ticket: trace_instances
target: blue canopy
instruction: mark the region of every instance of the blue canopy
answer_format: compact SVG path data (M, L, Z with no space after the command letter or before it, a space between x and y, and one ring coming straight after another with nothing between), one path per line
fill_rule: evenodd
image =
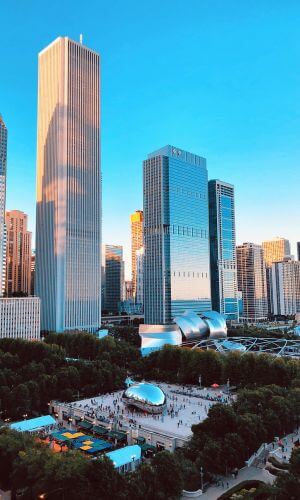
M9 428L22 432L30 431L28 432L37 431L47 426L55 425L56 423L55 419L50 415L45 415L47 416L43 416L31 419L21 421L10 424Z
M132 446L128 446L106 453L106 456L111 459L113 463L115 468L118 468L122 466L137 460L141 459L141 447L138 445L130 445Z

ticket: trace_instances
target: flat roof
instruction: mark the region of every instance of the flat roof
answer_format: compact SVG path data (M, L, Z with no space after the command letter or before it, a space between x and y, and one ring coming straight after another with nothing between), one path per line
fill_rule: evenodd
M130 445L132 446L127 446L111 452L106 453L105 455L112 460L113 463L115 468L118 468L126 464L133 462L133 457L135 461L141 459L141 447L138 445Z
M31 419L21 421L10 424L10 428L21 432L32 431L38 430L44 427L45 427L56 424L56 422L54 418L50 415L45 415L47 416L43 416Z

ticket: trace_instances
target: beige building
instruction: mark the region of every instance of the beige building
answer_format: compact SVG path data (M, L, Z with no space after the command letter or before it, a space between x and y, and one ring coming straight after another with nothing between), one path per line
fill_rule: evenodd
M136 265L136 253L143 245L143 211L137 210L130 216L131 228L131 252L132 274L132 281L133 297L135 297L136 291L137 268Z
M38 72L37 190L36 255L35 294L41 298L41 329L60 332L77 329L97 332L101 324L101 182L100 159L100 61L99 54L85 46L66 37L59 37L39 53Z
M40 299L37 297L21 297L16 298L0 298L0 338L19 338L27 340L40 340Z
M287 257L291 256L290 242L286 238L277 237L271 240L262 242L262 246L263 250L264 260L267 267L271 267L272 263L282 261Z
M268 313L267 288L266 279L266 271L263 256L263 251L261 246L253 243L244 243L236 247L237 264L238 289L242 294L243 311L240 317L241 321L252 323L267 319Z
M28 216L24 213L18 210L6 211L7 246L6 249L6 285L5 290L8 297L15 293L23 293L31 296L31 233L27 229Z
M273 263L270 272L270 283L271 305L271 311L273 315L288 316L292 316L300 312L300 261L286 260L285 261Z

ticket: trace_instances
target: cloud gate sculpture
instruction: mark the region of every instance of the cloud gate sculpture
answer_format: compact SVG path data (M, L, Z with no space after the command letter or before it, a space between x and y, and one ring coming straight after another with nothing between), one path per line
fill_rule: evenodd
M192 311L187 311L180 315L175 317L172 325L140 325L139 333L142 342L141 346L142 356L147 355L154 351L158 350L167 344L172 345L182 345L183 342L190 342L208 339L227 338L227 328L225 318L219 313L215 311L208 311L204 313L198 314Z
M133 406L146 412L155 414L162 413L166 405L166 396L164 392L156 385L150 383L143 382L139 383L136 383L127 388L124 392L122 397L122 401L127 405Z

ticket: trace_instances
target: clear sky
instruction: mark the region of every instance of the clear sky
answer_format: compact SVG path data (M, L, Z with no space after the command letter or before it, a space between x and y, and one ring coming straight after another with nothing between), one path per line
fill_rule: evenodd
M37 90L37 53L61 34L79 40L79 34L83 33L85 44L101 53L102 63L102 159L103 181L103 242L124 245L126 261L129 261L130 245L129 215L133 210L142 208L142 161L148 153L166 144L171 144L206 157L210 178L219 178L236 185L237 240L258 242L277 235L289 238L293 245L300 239L300 42L300 0L158 0L32 1L2 0L0 4L0 110L7 124L9 133L7 209L21 209L30 215L30 228L34 230L35 204L36 114Z

